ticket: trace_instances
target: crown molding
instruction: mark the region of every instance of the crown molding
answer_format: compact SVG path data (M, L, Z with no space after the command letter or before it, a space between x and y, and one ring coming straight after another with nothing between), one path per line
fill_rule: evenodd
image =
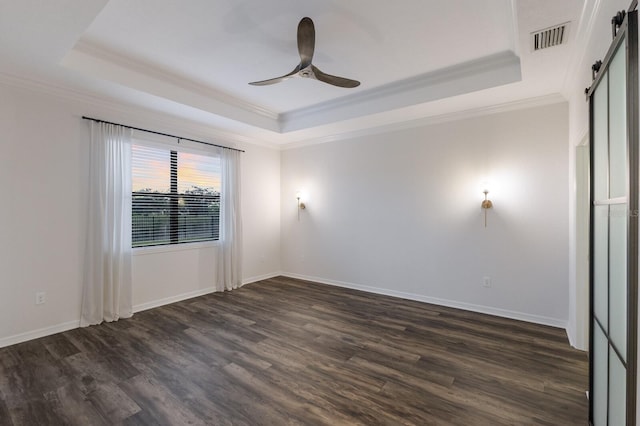
M258 146L278 150L286 150L319 144L420 127L492 114L559 103L567 101L559 94L555 94L451 113L429 116L418 119L362 129L337 133L325 136L303 139L286 143L271 142L248 136L222 130L215 127L179 118L169 114L99 96L48 82L24 78L0 72L0 85L32 91L79 104L85 111L87 107L93 108L91 114L98 114L104 119L116 121L125 121L130 125L147 126L174 132L183 132L196 138L234 147L243 146Z
M419 104L516 82L521 80L520 59L510 50L489 56L420 75L322 103L281 114L279 118L282 133L308 128Z
M280 145L280 150L288 150L325 143L373 135L387 133L409 129L429 126L442 123L456 121L500 113L544 106L567 102L563 96L557 93L548 95L494 105L445 114L430 116L408 121L400 122L348 132L340 133L317 138L311 138Z
M152 65L111 51L87 40L80 40L74 47L63 59L61 63L64 67L85 73L92 76L117 83L209 112L271 131L279 132L278 114L259 105L248 102L208 86L187 79L183 77L160 70Z
M63 66L158 96L211 113L279 134L286 133L419 104L514 82L521 81L520 59L511 51L506 51L485 57L346 96L338 99L279 114L266 108L237 98L229 94L157 69L150 64L121 55L88 40L80 40L62 61Z
M224 92L171 73L163 71L152 65L117 53L101 47L97 44L84 40L79 40L72 50L77 50L91 56L112 62L122 67L129 68L135 71L143 74L198 93L202 93L208 96L213 97L226 104L241 108L253 113L275 120L278 118L278 114L265 107L240 99Z
M244 146L251 145L274 149L278 149L277 145L256 138L222 130L216 127L179 118L173 115L130 104L78 90L73 88L45 81L30 79L0 72L0 85L34 92L65 100L80 105L84 112L80 113L79 116L84 115L87 109L91 109L92 114L100 115L102 119L123 122L123 124L145 126L166 130L172 132L181 132L196 138L236 148L240 145Z

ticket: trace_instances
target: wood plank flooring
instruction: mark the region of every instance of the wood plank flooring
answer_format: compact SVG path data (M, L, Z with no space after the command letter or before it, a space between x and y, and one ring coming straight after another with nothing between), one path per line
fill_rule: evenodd
M280 277L249 285L233 292L212 294L139 313L130 319L75 330L0 349L0 425L436 425L587 425L588 362L586 354L570 348L564 330Z

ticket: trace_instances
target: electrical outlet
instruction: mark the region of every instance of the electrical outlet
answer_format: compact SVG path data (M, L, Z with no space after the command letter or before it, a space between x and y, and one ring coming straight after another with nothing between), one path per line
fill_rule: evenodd
M36 305L43 304L45 303L46 299L46 293L44 292L37 292L35 301Z
M483 279L482 286L486 288L490 288L491 286L491 278L487 276L486 275Z

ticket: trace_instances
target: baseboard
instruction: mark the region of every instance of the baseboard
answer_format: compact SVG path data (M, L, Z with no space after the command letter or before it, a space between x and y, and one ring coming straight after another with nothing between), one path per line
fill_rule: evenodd
M533 323L566 329L568 324L566 320L513 311L480 305L472 304L446 299L436 298L418 294L401 292L392 290L356 284L287 272L282 272L282 276L310 281L335 286L395 297L449 307L496 316Z
M445 299L436 298L412 293L408 293L357 284L286 272L277 272L249 278L243 280L243 285L279 276L283 276L316 282L324 284L347 288L378 294L439 305L529 322L551 326L565 329L572 345L573 345L572 334L566 321L558 319L472 304ZM0 339L0 348L23 342L74 329L80 326L80 320L75 320L7 337ZM206 288L136 305L132 308L134 313L208 294L216 291L214 287Z
M273 278L279 276L280 276L284 275L280 272L273 272L275 273L271 273L258 276L250 277L252 278L243 279L243 285L249 284L260 281Z
M169 297L133 306L133 312L135 313L169 304L212 293L216 291L215 287L208 287L206 288ZM242 285L244 285L271 278L282 275L280 272L276 272L244 279L243 278Z
M55 334L80 327L80 320L75 320L67 322L2 338L0 338L0 348ZM135 313L162 306L215 292L215 286L206 288L169 297L140 304L133 306L133 312ZM279 272L272 273L253 277L243 280L243 285L283 275Z
M0 338L0 348L20 343L39 338L78 328L80 325L80 320L75 320L43 328L22 333L4 338Z
M80 327L80 320L75 320L67 322L11 336L0 338L0 348L59 333ZM133 306L133 312L139 312L171 303L173 303L213 292L216 289L212 288L203 289L158 300Z
M565 330L570 344L573 348L580 349L576 346L575 337L575 330L573 326L571 321L567 321L567 325Z
M152 301L136 305L133 306L133 312L135 313L147 310L169 304L178 302L192 298L201 296L215 292L215 287L209 287L197 290Z

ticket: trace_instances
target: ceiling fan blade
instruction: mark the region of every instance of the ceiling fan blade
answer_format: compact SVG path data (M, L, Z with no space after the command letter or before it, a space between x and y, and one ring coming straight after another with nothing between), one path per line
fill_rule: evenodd
M353 88L359 86L360 82L358 81L336 76L330 75L325 73L321 71L316 67L312 65L313 74L317 80L336 86L340 87L349 88Z
M262 86L275 84L281 82L294 76L298 73L300 69L300 65L298 65L293 71L285 75L278 77L266 80L258 81L248 83L251 85L258 86Z
M300 22L298 26L297 40L299 53L301 60L300 68L302 69L308 67L311 63L314 54L315 44L315 30L313 22L309 17L304 17Z
M276 84L299 74L301 77L313 78L332 85L345 88L353 88L359 86L361 82L327 74L321 71L316 67L312 65L312 61L315 47L315 28L312 19L308 17L304 17L299 21L297 36L298 49L301 61L294 70L287 74L280 77L248 83L251 85L260 86Z

